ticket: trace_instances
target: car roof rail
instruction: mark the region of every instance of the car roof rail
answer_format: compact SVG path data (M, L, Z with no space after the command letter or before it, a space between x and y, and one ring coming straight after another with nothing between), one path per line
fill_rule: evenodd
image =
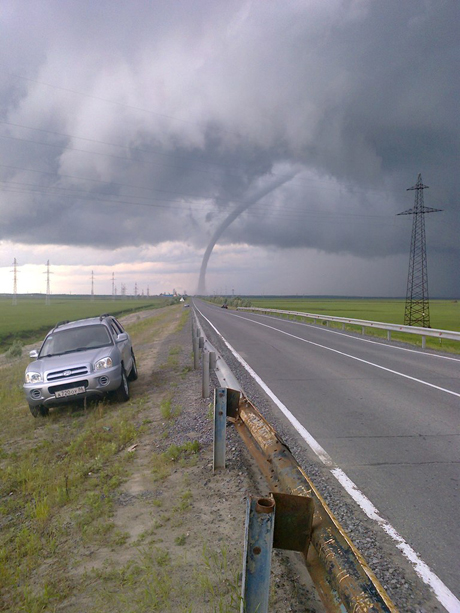
M109 313L105 313L105 314L100 315L100 319L99 317L100 321L101 321L106 318L111 316L110 315Z

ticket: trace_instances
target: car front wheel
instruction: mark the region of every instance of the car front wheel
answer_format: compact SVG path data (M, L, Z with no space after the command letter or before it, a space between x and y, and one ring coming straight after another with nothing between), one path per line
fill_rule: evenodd
M134 381L138 379L138 371L135 357L133 351L132 353L132 367L129 375L128 378L129 381Z
M122 365L121 378L121 383L119 387L116 391L115 394L117 401L122 402L126 402L130 398L129 389L129 385L125 370Z
M31 413L35 418L40 416L42 417L46 417L49 413L49 408L42 405L35 405L29 404L29 408Z

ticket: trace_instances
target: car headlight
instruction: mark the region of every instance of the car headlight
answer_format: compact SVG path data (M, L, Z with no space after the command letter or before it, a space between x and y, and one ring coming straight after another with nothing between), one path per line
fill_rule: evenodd
M42 382L42 377L41 373L37 372L26 372L25 377L25 382L28 383L33 383L31 384Z
M111 358L109 357L104 357L97 361L94 365L95 370L99 370L109 368L111 367L113 363Z

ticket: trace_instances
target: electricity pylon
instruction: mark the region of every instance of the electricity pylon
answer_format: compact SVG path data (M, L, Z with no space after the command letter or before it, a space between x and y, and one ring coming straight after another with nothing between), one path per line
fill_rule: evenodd
M91 271L91 296L90 300L93 301L94 301L94 271Z
M424 215L428 213L439 212L443 210L424 206L423 190L429 187L423 184L421 174L418 174L417 184L406 191L416 190L414 207L397 215L413 215L410 255L405 308L404 325L430 327L429 299L428 290L427 262L426 249L425 220Z

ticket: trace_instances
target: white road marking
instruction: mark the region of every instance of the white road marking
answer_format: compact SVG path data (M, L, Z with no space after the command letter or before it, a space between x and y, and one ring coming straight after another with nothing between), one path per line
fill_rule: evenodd
M280 320L296 325L313 327L315 330L347 337L347 338L361 342L369 343L385 347L399 351L403 351L415 353L421 356L452 361L460 363L460 359L453 356L442 355L428 352L424 352L419 350L406 347L402 347L392 344L384 344L381 342L367 338L362 338L361 336L357 336L326 327L324 327L306 322L302 322L291 320ZM275 320L278 318L273 315L267 315L259 313L250 313L250 314Z
M331 473L370 519L376 522L394 541L396 545L413 566L414 570L424 583L431 588L440 604L450 613L460 613L460 601L418 555L415 551L380 513L370 500L365 496L343 470L338 467L326 451L296 418L267 385L241 356L226 340L208 318L195 306L200 314L214 330L237 360L262 388L275 403L325 466L329 467Z
M315 342L307 340L264 323L252 320L248 320L247 318L234 314L233 316L270 329L305 343L318 347L349 358L385 371L393 374L413 381L455 396L460 398L460 393L433 384L428 382L385 367L369 361Z

